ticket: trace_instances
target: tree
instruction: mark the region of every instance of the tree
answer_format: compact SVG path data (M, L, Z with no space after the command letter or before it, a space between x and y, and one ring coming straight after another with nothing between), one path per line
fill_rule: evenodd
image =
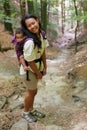
M13 33L12 25L11 20L11 13L10 0L3 0L4 14L5 12L4 22L5 30L9 31L9 32Z
M20 0L20 4L21 14L22 17L25 16L26 12L26 0Z
M79 20L77 18L77 24L75 30L75 52L77 52L78 41L77 38L77 34L79 26ZM73 0L74 4L76 17L78 18L78 12L76 2L76 0Z
M87 29L87 3L86 5L87 1L86 0L82 0L84 1L80 0L79 4L80 2L80 7L84 10L82 10L84 18L84 23L83 21L84 27L84 29Z
M64 29L65 17L65 0L61 0L61 13L62 25L62 32L64 35Z
M27 0L28 8L28 13L33 14L34 14L34 5L33 0Z
M41 17L42 29L43 27L46 32L47 28L47 0L41 0Z

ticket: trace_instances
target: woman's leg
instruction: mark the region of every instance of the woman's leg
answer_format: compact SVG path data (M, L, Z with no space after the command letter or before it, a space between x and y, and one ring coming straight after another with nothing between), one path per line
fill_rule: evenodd
M33 72L29 71L29 76L30 80L29 81L25 80L25 77L24 78L24 79L23 79L26 86L27 91L26 92L24 100L24 112L22 113L22 117L26 120L31 123L31 122L35 122L38 120L32 115L31 111L33 108L33 107L35 96L37 93L37 85L38 81L35 74Z
M24 112L27 112L32 110L33 109L33 105L35 96L37 93L37 89L33 90L27 90L24 101Z

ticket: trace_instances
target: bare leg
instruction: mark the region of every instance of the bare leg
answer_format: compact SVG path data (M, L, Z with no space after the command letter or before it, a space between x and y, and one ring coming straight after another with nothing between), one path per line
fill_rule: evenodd
M24 111L27 112L31 110L32 108L33 110L33 105L35 96L37 93L37 89L33 90L27 90L25 97L24 104Z

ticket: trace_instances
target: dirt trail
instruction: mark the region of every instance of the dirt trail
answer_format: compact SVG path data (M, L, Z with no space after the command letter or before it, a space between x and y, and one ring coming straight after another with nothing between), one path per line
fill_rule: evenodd
M68 80L66 79L66 75L64 75L64 69L66 62L66 60L68 58L67 53L68 52L64 50L63 53L59 53L59 55L57 55L56 59L48 59L47 62L49 67L48 68L48 74L44 77L42 82L39 85L39 91L37 97L36 95L35 104L35 108L37 108L43 110L47 115L45 119L39 121L39 125L40 127L45 126L53 126L54 124L54 130L56 130L56 126L58 129L59 130L82 130L83 127L85 129L86 130L87 123L86 125L87 120L86 105L75 98L72 98L72 89L70 85ZM7 101L8 101L5 105L3 109L0 110L0 129L3 130L9 130L14 123L18 121L17 120L21 119L21 114L20 114L23 108L23 97L25 92L25 88L26 88L23 83L19 79L19 69L17 65L17 60L15 56L14 50L12 50L4 53L2 54L1 52L0 57L0 95L3 95L7 97ZM67 55L67 58L66 59L63 57L66 57ZM58 52L55 53L58 54ZM39 129L34 129L37 130Z

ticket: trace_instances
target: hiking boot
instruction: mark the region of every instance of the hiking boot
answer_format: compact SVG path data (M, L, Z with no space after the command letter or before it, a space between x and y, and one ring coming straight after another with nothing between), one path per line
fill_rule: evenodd
M40 118L44 118L45 116L45 114L40 112L36 110L35 110L31 111L31 113L32 115L37 117Z
M36 122L38 120L29 112L28 114L24 113L22 113L22 117L27 121L30 123Z

